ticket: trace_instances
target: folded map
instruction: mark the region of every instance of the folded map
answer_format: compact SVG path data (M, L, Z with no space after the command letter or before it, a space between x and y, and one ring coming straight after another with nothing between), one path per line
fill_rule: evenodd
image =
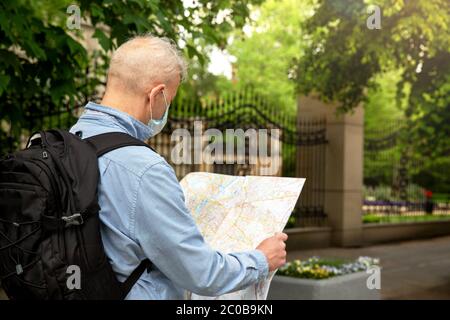
M206 241L212 248L225 253L244 251L255 249L261 241L283 230L295 206L305 181L303 178L292 178L265 176L234 176L202 172L193 172L185 176L180 183L185 194L186 204ZM186 292L185 299L266 299L274 272L271 272L266 279L245 289L215 297L206 297Z

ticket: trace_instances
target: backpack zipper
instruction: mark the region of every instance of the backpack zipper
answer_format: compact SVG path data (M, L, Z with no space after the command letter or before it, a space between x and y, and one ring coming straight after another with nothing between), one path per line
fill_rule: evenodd
M89 268L89 261L87 255L86 246L85 248L84 238L82 233L80 227L76 226L72 226L76 229L75 230L82 253L82 257L85 261L85 265ZM59 169L57 165L56 164L56 169L61 175L63 183L67 185L68 194L69 210L72 210L71 209L76 211L74 200L72 195L70 192L70 186L68 182L67 176L60 170ZM66 258L65 249L65 242L64 231L61 231L62 234L60 236L63 242L64 250L64 259ZM53 156L51 151L47 149L49 151L46 151L48 157L52 157ZM39 161L43 163L48 167L45 161L41 160ZM60 212L64 211L60 207ZM42 148L46 148L45 144Z
M49 179L52 191L53 191L55 204L56 204L56 211L59 215L58 214L57 219L62 217L61 213L63 212L63 205L60 201L61 195L57 186L58 185L52 171L45 161L38 158L33 158L34 161L29 161L36 165L43 170ZM58 252L62 262L64 263L68 262L66 260L67 255L66 252L66 245L65 240L64 231L59 231L58 229L57 244L58 248ZM58 240L60 239L62 243ZM47 155L48 158L48 152Z

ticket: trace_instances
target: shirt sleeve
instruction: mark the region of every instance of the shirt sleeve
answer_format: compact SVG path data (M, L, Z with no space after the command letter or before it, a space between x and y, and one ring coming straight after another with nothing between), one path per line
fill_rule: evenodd
M165 161L151 166L142 177L136 199L134 236L147 256L158 269L177 285L194 293L205 296L215 296L242 289L263 279L268 276L268 265L265 255L259 250L232 253L226 254L212 249L205 241L198 229L193 218L185 205L184 194L172 168Z

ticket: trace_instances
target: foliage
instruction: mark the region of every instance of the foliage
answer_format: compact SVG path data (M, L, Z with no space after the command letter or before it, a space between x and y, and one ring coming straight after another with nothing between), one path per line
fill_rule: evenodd
M434 192L450 193L450 156L442 156L437 158L425 162L422 167L418 168L413 175L412 179L415 183L419 184Z
M388 185L378 185L380 186L372 187L364 186L363 192L364 196L364 199L372 201L388 201L392 202L401 201L398 195L393 191L392 186ZM406 190L406 194L408 201L421 202L425 201L424 194L424 189L418 185L410 184Z
M2 121L1 128L18 140L21 128L33 128L32 118L40 114L71 107L84 102L95 93L95 89L104 78L109 52L134 34L148 32L161 36L168 36L183 45L187 55L194 60L203 62L203 48L211 44L222 46L226 43L227 35L236 28L241 28L248 21L249 3L259 4L261 0L242 0L196 1L187 6L181 1L135 0L122 1L116 0L81 0L77 1L61 0L42 0L32 1L0 1L0 117ZM66 23L68 16L66 9L72 3L80 6L82 22L92 26L94 36L102 48L97 52L88 52L83 45L85 40L83 30L68 30ZM5 138L6 134L2 132L0 138Z
M428 215L424 214L418 215L383 215L371 214L367 214L362 217L363 223L393 223L414 222L439 221L446 220L450 220L450 215L446 214L438 214Z
M406 115L410 129L407 141L418 145L417 152L430 158L450 154L450 142L448 138L450 132L450 98L448 94L450 87L450 2L446 0L412 1L384 0L375 2L366 0L317 0L315 14L303 24L306 35L304 39L304 55L295 63L298 91L303 94L316 93L324 101L340 101L342 111L350 111L367 97L367 90L376 86L376 76L389 70L401 70L401 78L398 83L396 95L399 102L405 96L405 90L409 91ZM366 20L369 16L367 9L370 4L377 4L382 10L381 29L370 30L366 25Z
M197 60L192 60L190 64L186 81L182 83L178 91L177 96L180 99L186 99L196 101L200 104L202 100L214 99L235 91L233 85L229 79L222 75L214 75L207 70L207 65L210 61L210 57L208 55L212 49L210 46L205 49L205 59L206 63L202 64Z
M285 109L296 110L296 97L295 84L292 80L292 76L290 66L293 59L301 55L301 46L302 30L299 25L312 13L310 0L286 0L282 1L268 0L253 12L257 18L254 23L248 26L245 33L235 39L227 50L238 59L234 65L236 86L245 86L252 85L261 93L269 97L281 108Z
M364 184L369 186L386 185L391 185L394 181L400 159L400 148L397 146L386 150L375 151L371 151L365 150L364 161Z
M12 124L13 131L23 127L28 128L25 117L54 106L57 102L68 103L64 96L69 96L74 100L79 98L81 93L86 89L85 84L81 79L87 66L86 51L81 44L76 41L59 26L48 23L42 19L42 12L37 12L24 1L7 2L3 1L0 6L0 118Z
M291 113L296 110L296 97L295 84L291 78L291 61L300 55L301 30L299 26L311 13L311 0L267 0L258 7L253 6L250 15L251 19L242 30L235 31L229 38L225 53L236 59L232 64L232 80L220 75L213 75L203 66L194 63L190 80L183 88L182 92L196 93L199 97L206 96L219 96L224 93L251 87L258 93L264 96L280 110L287 110Z
M401 122L405 120L405 116L404 112L407 106L407 102L406 99L402 99L399 105L396 101L396 88L401 79L402 72L399 70L392 70L377 74L374 78L374 85L368 88L366 100L364 104L364 127L365 133L369 133L376 131L384 131L386 125L401 124ZM409 95L409 93L406 89L405 95Z

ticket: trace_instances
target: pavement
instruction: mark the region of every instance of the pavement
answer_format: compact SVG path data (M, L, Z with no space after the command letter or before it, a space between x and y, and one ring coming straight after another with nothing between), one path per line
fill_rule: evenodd
M313 256L332 258L345 258L354 259L360 256L368 256L380 259L381 271L381 299L441 299L450 300L450 236L441 237L421 240L415 240L363 247L353 248L332 248L314 249L288 252L288 260L303 259Z
M313 256L332 258L343 258L354 259L360 256L369 256L379 258L381 266L381 299L441 299L450 300L450 236L421 240L416 240L355 248L329 248L292 251L288 253L288 260L303 259ZM0 300L5 299L4 293L0 288Z

